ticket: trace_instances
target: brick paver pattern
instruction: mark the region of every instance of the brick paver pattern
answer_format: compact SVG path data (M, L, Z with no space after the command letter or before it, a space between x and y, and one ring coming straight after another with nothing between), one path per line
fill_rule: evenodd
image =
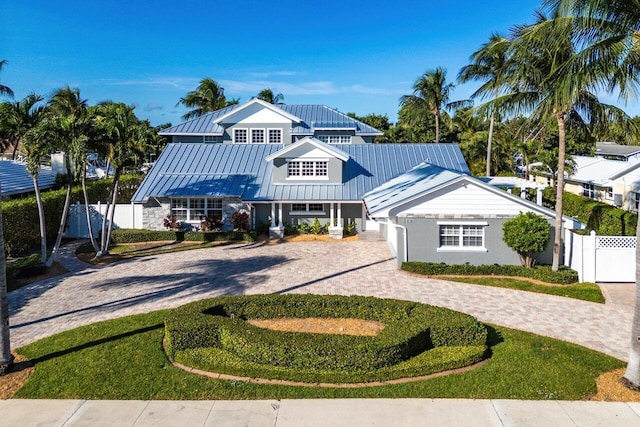
M178 306L194 300L226 294L299 293L362 295L410 300L446 307L476 316L479 320L570 341L626 360L628 356L632 314L630 306L596 304L562 297L445 281L408 274L398 270L385 242L359 242L258 243L227 246L159 255L119 262L105 267L93 267L76 260L71 254L77 244L65 246L61 260L71 271L67 275L32 284L10 293L11 342L15 348L61 331L102 320Z

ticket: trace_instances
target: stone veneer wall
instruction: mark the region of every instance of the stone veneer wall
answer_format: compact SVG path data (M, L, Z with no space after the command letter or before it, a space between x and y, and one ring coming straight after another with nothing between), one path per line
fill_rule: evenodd
M164 218L170 213L170 199L166 198L151 198L147 203L143 205L143 228L153 230L164 230L163 223ZM224 197L222 204L222 219L224 224L223 229L228 231L233 230L233 226L231 219L234 213L241 210L251 214L249 206L238 198ZM199 223L194 223L192 224L199 227Z

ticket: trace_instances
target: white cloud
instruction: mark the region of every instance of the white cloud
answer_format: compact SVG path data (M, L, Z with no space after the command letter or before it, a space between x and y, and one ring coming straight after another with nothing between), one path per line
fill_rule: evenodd
M249 73L249 77L250 76L254 78L260 78L265 79L274 76L291 76L298 75L301 73L294 71L274 71L272 72L255 72Z
M110 85L121 86L145 86L166 87L170 87L185 90L191 90L197 86L201 79L194 78L174 77L161 77L157 78L153 77L154 78L140 79L102 79L103 82Z
M146 111L162 110L164 106L153 103L149 103L144 109Z

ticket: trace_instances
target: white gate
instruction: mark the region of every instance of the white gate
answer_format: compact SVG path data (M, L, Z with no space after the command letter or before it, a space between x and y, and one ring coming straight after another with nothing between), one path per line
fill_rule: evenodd
M567 233L565 237L565 264L579 273L580 282L612 282L635 283L635 261L636 237L618 236L598 236L592 231L590 235L585 236L572 233Z

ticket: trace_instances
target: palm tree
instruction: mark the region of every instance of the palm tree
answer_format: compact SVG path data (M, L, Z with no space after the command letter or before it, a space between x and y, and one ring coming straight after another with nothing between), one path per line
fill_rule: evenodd
M71 199L72 188L74 180L73 164L83 164L80 159L86 156L86 152L83 148L87 142L91 123L87 115L87 100L81 99L79 90L66 87L56 91L47 104L48 108L48 118L33 130L39 134L40 141L52 141L52 149L64 152L64 156L68 179L66 196L56 240L51 255L46 263L46 267L51 267L56 258L64 232ZM82 172L76 168L76 173Z
M199 117L209 112L215 111L230 105L238 104L238 100L234 99L228 102L224 94L224 89L216 81L211 78L203 78L197 88L193 91L187 93L186 96L180 99L176 106L181 104L192 109L181 117L186 120Z
M552 270L558 271L562 245L562 215L566 149L566 140L567 122L581 121L592 125L609 121L624 121L629 117L618 108L600 103L593 93L606 76L605 70L582 67L573 45L569 28L565 22L552 22L539 13L537 23L530 26L519 26L514 29L513 73L510 79L514 92L503 95L492 101L500 108L517 113L531 113L531 119L536 123L552 117L558 124L558 151L557 164L555 233ZM548 43L549 37L553 37L554 43Z
M281 92L277 94L275 96L273 92L270 88L266 88L259 92L256 98L262 100L271 104L283 104L284 96Z
M13 97L14 95L13 91L7 86L0 84L0 96L6 96ZM0 72L5 64L6 66L7 61L8 60L0 60Z
M418 116L432 115L435 120L435 142L440 142L440 121L441 115L444 110L455 109L472 105L470 100L455 101L451 103L450 99L451 93L455 87L453 83L446 83L446 70L440 67L433 70L429 70L416 80L413 86L413 93L410 95L405 95L400 98L400 105L407 108Z
M546 0L545 5L550 6L562 18L568 18L572 24L573 35L584 48L584 66L588 68L598 68L609 70L607 87L611 90L618 89L621 97L626 100L638 97L638 86L640 75L640 46L637 41L640 33L640 3L636 0ZM636 288L629 360L623 379L630 388L640 390L640 221L638 221L636 249Z
M471 95L472 99L490 96L495 100L501 92L505 90L508 82L510 66L511 62L508 60L510 40L497 34L493 34L487 43L483 44L481 48L470 56L471 64L463 67L458 74L458 82L465 83L472 80L477 80L484 81L484 84ZM495 105L491 103L490 112L490 123L487 142L486 163L486 175L490 176L491 172L492 144L496 112Z
M96 109L96 125L98 126L101 142L108 146L110 164L115 167L114 179L109 191L109 199L107 203L107 211L103 217L100 247L96 255L100 257L108 254L108 249L113 226L113 219L117 200L119 183L124 167L129 166L136 158L143 157L147 133L146 125L140 123L134 112L134 107L120 103L106 102L99 105Z
M23 142L24 135L32 128L38 124L43 118L45 109L43 105L38 105L44 98L33 93L25 97L22 101L8 102L0 103L0 138L5 141L7 146L13 146L12 160L15 159L19 147Z

